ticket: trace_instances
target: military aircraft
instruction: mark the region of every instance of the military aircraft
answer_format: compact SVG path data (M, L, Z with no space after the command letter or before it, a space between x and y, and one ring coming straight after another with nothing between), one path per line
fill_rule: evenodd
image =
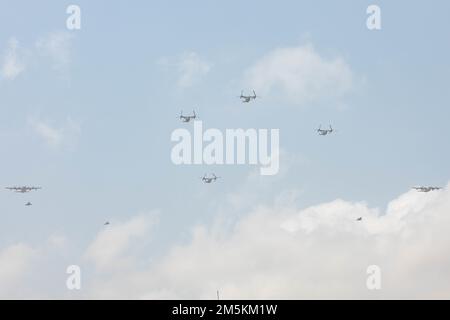
M106 225L110 225L110 223L111 222L107 221L103 224L106 226Z
M254 100L258 97L257 96L254 90L253 91L253 96L245 96L243 93L243 91L241 91L241 95L239 97L242 101L244 103L248 103L252 100Z
M419 186L417 187L412 187L412 189L414 189L418 191L419 192L428 192L441 189L443 188L439 187L423 186Z
M326 136L324 135L330 134L334 131L331 125L330 124L330 129L321 129L321 124L317 130L317 133L318 131L319 135L321 135Z
M27 206L32 206L32 203L30 202L28 202L24 205Z
M43 188L39 187L33 187L24 186L20 187L6 187L6 189L19 193L26 193L35 190L39 190Z
M207 177L206 173L202 178L201 178L203 182L209 184L216 181L216 180L221 177L218 177L214 174L212 174L212 177Z
M198 117L197 116L195 112L196 111L193 111L193 115L184 116L183 113L183 111L181 111L180 117L179 117L181 121L187 123L191 121L189 120L194 120Z
M362 217L360 217L355 220L357 221L362 221Z

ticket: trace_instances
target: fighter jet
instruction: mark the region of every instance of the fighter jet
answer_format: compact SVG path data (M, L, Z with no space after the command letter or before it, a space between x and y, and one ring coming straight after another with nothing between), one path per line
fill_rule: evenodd
M39 187L33 187L23 186L21 187L6 187L6 189L13 191L17 193L26 193L35 190L39 190L43 188Z
M362 217L360 217L355 220L357 221L362 221Z
M27 206L32 206L32 203L31 202L27 202L25 205L25 206L29 207Z
M242 101L244 103L248 103L252 100L254 100L258 97L257 96L254 90L253 91L253 96L245 96L243 93L243 91L241 91L241 95L239 97Z
M212 177L207 177L206 173L202 178L201 178L203 182L209 184L216 181L216 180L221 177L217 177L213 172Z
M193 115L184 116L183 113L183 111L181 111L180 117L179 117L181 121L187 123L191 121L189 120L195 120L197 117L196 113L194 112L196 111L193 111Z
M321 124L317 130L318 134L324 136L328 134L330 134L334 131L332 127L331 126L330 124L330 129L321 129Z
M440 187L424 186L418 186L416 187L412 187L412 189L414 189L418 191L419 192L425 192L425 193L436 190L443 189Z
M106 225L110 225L110 223L111 222L107 221L103 224L106 226Z

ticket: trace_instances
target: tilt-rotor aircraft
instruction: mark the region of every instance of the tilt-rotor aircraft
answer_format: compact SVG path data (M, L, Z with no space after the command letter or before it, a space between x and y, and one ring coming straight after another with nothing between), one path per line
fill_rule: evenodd
M241 95L239 97L242 101L244 103L248 103L252 100L254 100L258 97L257 96L254 90L253 91L253 95L251 96L252 95L248 96L245 96L243 93L243 91L241 91Z
M324 136L328 134L330 134L334 131L331 125L330 124L330 129L321 129L321 125L317 130L318 134Z
M216 180L221 177L218 177L214 174L213 173L211 177L207 177L206 174L201 178L203 182L209 184L216 181Z
M183 115L183 111L181 111L180 117L179 117L181 121L187 123L191 121L191 120L195 120L197 117L196 113L194 112L196 111L193 111L193 115L186 115L188 116Z

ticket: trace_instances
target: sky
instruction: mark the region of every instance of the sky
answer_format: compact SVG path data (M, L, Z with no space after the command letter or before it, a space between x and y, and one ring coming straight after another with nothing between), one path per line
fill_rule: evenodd
M450 259L445 255L450 248L450 239L445 228L450 222L450 165L448 119L450 56L448 1L319 1L156 1L134 3L102 1L0 1L0 275L0 298L37 298L214 299L218 289L224 298L289 299L330 298L450 298ZM272 176L261 176L257 165L175 165L171 160L171 133L178 128L192 129L192 123L180 123L180 111L188 114L195 110L206 129L280 129L280 172ZM375 291L366 289L366 267L377 264L382 270L383 288ZM68 290L66 268L72 264L81 267L81 290ZM366 25L368 5L377 4L381 11L381 30L369 30ZM74 4L81 9L81 29L68 30L66 7ZM44 188L24 195L7 191L5 186L34 185ZM445 189L423 194L410 189L417 185L441 186ZM241 90L249 94L254 89L260 97L246 105L239 100ZM202 184L201 176L214 172L221 177L215 184ZM329 136L318 136L316 129L331 124L336 131Z

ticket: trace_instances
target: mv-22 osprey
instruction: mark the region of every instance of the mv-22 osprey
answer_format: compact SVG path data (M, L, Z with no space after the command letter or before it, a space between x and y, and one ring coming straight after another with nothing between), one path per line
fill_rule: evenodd
M188 116L183 115L183 111L181 111L181 113L179 117L181 121L187 123L191 121L191 120L195 120L197 117L196 113L194 112L196 111L193 111L193 115L186 115Z
M209 184L213 182L216 182L217 179L221 177L218 177L213 173L211 177L207 177L206 173L202 178L201 178L203 182Z
M253 95L247 96L246 97L243 93L243 91L241 91L241 95L239 97L242 101L244 103L248 103L253 100L254 100L258 97L253 89Z
M328 134L330 134L334 132L334 131L331 125L330 126L329 125L330 129L321 129L321 124L317 130L318 134L324 136Z

